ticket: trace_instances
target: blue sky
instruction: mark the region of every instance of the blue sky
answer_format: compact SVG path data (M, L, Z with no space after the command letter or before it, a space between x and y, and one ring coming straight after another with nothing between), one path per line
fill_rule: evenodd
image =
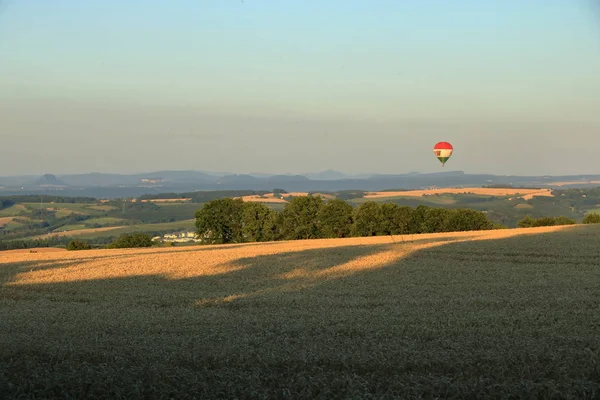
M440 170L431 148L436 141L449 140L457 150L446 169L505 174L545 174L600 173L595 154L600 142L600 11L593 0L536 0L304 1L232 0L161 1L0 0L0 137L0 175L102 171L131 172L159 169L206 169L235 171L302 172L331 168L349 172L428 172ZM80 151L74 151L73 143L81 144Z

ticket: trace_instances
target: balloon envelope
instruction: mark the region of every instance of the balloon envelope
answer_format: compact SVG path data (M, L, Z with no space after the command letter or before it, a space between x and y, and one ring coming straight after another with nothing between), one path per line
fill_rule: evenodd
M446 163L451 156L453 152L453 148L451 144L447 142L438 142L434 147L434 153L435 155L442 164L443 167L445 163Z

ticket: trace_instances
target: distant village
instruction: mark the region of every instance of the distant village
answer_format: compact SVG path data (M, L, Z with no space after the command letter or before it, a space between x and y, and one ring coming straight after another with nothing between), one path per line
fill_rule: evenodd
M197 243L202 242L202 239L197 238L196 232L192 231L184 231L182 232L178 232L167 234L160 236L156 236L152 238L152 241L161 243L168 242L184 243L195 242Z

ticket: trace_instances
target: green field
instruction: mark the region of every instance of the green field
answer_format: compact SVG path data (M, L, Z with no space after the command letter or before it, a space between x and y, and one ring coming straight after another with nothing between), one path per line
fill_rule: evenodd
M22 213L26 211L26 207L24 205L20 204L16 204L12 206L5 209L0 210L0 217L7 217L18 216Z
M101 211L92 209L89 206L93 204L79 203L21 203L26 206L35 209L45 209L68 210L78 212L86 214L95 213L101 213Z
M523 230L481 233L483 240L461 241L476 233L413 237L395 245L388 237L162 249L105 250L40 254L14 254L0 259L0 328L0 389L6 398L282 398L531 399L597 399L600 392L600 267L600 225L588 225L540 235L536 229Z
M133 225L101 232L89 233L77 235L78 238L83 239L90 239L102 237L108 237L117 236L125 233L140 232L165 231L172 230L195 230L195 219L186 220L173 222L153 224L145 224Z
M78 230L85 229L88 227L84 224L73 224L71 225L64 225L54 231L56 232L73 231Z
M117 226L126 223L126 220L122 218L106 217L102 217L100 218L93 218L86 220L85 221L85 225L89 225L96 224L103 226Z

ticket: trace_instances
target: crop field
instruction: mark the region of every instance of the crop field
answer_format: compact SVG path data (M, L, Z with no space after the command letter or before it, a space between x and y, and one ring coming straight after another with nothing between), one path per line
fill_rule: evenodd
M421 190L415 190L392 192L370 192L365 194L364 198L369 199L374 199L400 197L418 197L430 195L449 194L469 194L493 196L508 196L521 197L526 200L530 199L534 196L552 196L551 189L528 189L482 188L472 187L474 188L448 188Z
M4 253L0 259L0 388L7 398L59 397L68 398L393 398L597 398L600 393L600 225L570 226L386 237L338 239L173 248L39 252L17 251Z

